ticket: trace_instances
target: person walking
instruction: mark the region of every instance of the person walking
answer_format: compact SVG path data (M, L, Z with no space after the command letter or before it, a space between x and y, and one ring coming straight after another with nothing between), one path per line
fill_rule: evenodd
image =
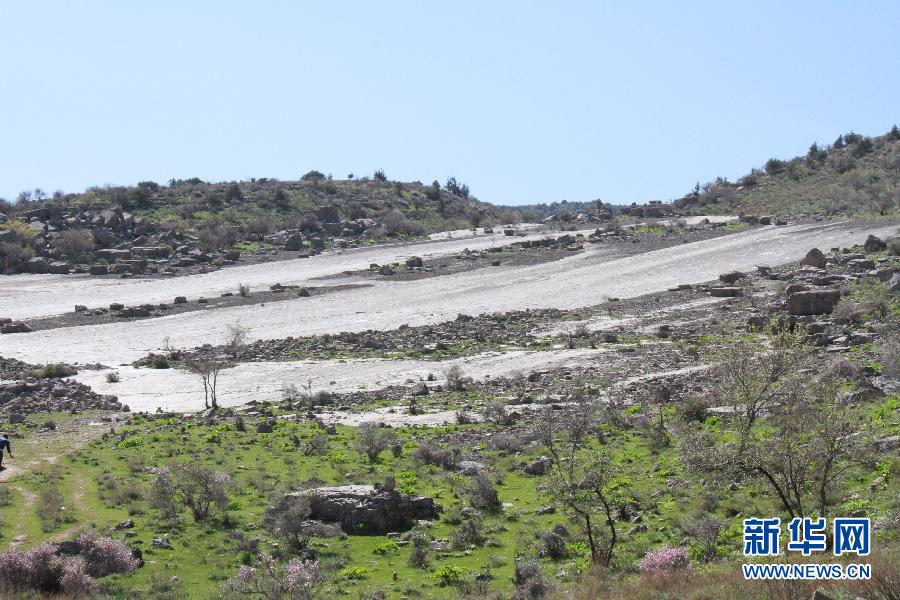
M8 438L5 434L0 434L0 470L5 469L2 465L3 460L4 452L5 451L9 453L10 458L14 458L14 457L11 451L11 445Z

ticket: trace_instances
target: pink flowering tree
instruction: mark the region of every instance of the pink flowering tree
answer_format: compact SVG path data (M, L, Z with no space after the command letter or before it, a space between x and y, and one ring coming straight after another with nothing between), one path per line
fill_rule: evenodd
M279 600L283 598L294 600L310 600L323 582L317 562L313 560L292 559L288 564L280 564L271 556L262 554L259 567L242 566L235 577L226 583L226 589L245 596L261 597L270 600Z
M684 547L680 546L676 547L664 546L656 550L647 553L646 557L639 563L638 568L642 574L650 576L658 576L690 572L691 567L687 551Z

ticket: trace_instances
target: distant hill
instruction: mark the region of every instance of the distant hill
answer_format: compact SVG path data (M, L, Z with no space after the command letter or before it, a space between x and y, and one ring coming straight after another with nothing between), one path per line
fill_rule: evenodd
M763 169L755 169L735 182L719 178L674 201L674 206L684 213L752 214L836 216L874 216L897 215L900 210L900 132L895 125L886 135L874 137L866 137L852 132L838 137L833 144L822 146L813 143L806 155L787 160L769 159Z
M522 218L518 212L479 201L470 195L468 187L451 177L446 184L390 181L380 170L371 178L336 180L312 170L296 181L283 181L269 178L213 183L198 179L170 180L166 185L146 180L134 186L95 187L78 194L56 194L48 198L39 190L21 195L16 204L0 203L0 273L21 272L47 273L90 272L95 275L156 272L173 273L180 269L206 268L235 263L244 251L288 250L310 255L332 247L347 247L392 240L416 238L434 232L515 222Z
M469 194L468 187L450 178L446 185L391 181L380 171L372 178L336 180L317 171L310 171L298 180L280 180L272 178L255 178L248 181L209 182L196 178L160 183L145 181L133 186L92 187L83 193L57 195L47 198L26 195L5 211L10 219L37 210L122 209L137 218L170 228L185 229L201 228L211 223L237 226L254 230L296 227L317 220L321 222L367 219L377 222L383 229L372 233L386 236L415 235L449 229L491 224L518 217L508 210L480 201Z

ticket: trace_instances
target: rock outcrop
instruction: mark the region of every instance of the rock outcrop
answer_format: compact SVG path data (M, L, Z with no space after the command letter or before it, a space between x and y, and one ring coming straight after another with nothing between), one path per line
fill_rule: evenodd
M407 495L394 490L380 489L363 485L322 487L302 492L287 494L270 510L270 514L288 510L296 502L309 502L310 510L309 519L337 524L347 533L381 534L406 530L413 526L418 519L435 519L442 509L432 498Z

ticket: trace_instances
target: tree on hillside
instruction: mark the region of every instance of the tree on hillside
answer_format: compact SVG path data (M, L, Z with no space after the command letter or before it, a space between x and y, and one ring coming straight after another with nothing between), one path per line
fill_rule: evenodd
M184 361L186 367L201 378L204 390L204 398L205 408L218 409L217 394L217 382L220 371L230 364L227 357L221 354L211 346L207 345L188 355Z
M571 407L561 416L555 411L547 411L540 424L541 439L550 454L551 464L546 491L556 501L563 506L572 518L582 529L587 539L593 563L606 565L610 563L618 538L614 514L620 503L621 498L612 482L619 471L607 450L591 443L591 438L596 437L602 420L598 401L587 396L582 387L573 392Z
M836 483L851 465L864 441L862 420L839 394L839 383L829 374L815 369L800 332L778 330L762 343L744 339L727 344L716 353L711 398L723 411L716 425L701 423L687 430L680 441L685 462L692 469L733 481L763 481L791 517L825 516L831 502L827 492L837 489Z

